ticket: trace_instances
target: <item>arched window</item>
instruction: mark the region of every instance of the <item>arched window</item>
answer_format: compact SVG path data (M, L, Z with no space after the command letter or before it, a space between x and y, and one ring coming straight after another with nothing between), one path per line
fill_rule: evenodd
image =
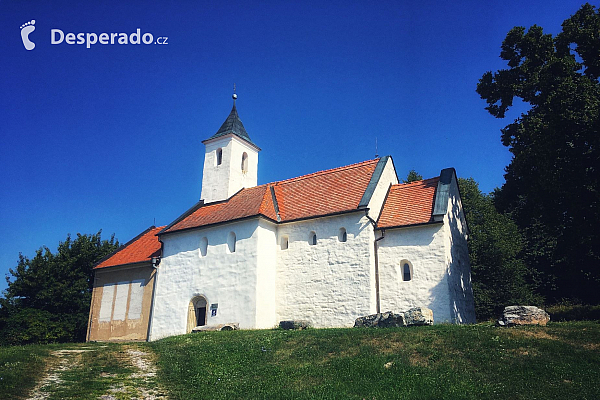
M412 279L412 267L410 263L406 261L404 261L400 264L402 264L402 277L403 281L411 281Z
M317 243L317 236L315 232L313 231L311 231L309 235L309 245L316 245Z
M281 250L286 250L288 249L289 241L288 237L286 236L282 236L280 242L280 246Z
M347 234L346 229L342 227L342 228L339 229L338 238L340 242L346 242L347 240Z
M236 250L236 236L234 232L230 232L227 239L228 249L230 253L234 253Z
M222 164L222 148L218 148L216 152L216 164L217 166Z
M248 170L248 155L245 151L242 155L241 168L242 172L247 172Z
M208 241L207 237L203 237L200 242L200 253L202 257L206 256L207 255Z

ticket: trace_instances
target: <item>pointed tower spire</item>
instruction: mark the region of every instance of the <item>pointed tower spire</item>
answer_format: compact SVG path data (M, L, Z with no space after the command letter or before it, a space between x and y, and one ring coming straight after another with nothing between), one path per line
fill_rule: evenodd
M217 132L212 136L205 141L214 139L218 137L224 136L228 134L233 134L255 146L256 146L250 138L239 117L236 106L237 95L235 92L235 83L234 86L234 92L232 96L233 100L233 106L231 112Z
M243 188L253 187L257 185L258 155L261 149L252 142L237 113L236 104L237 95L234 84L233 103L232 109L226 120L215 134L202 142L205 146L204 167L202 177L202 187L201 198L207 204L217 201L221 201L229 198Z

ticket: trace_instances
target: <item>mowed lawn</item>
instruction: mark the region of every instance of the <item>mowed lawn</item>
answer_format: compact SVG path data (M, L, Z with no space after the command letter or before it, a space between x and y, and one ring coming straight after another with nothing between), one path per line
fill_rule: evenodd
M76 344L36 346L0 347L0 399L27 398L45 373L54 372L58 380L42 392L53 398L97 398L104 393L119 399L154 392L175 399L513 399L600 399L600 322L561 322L542 327L499 328L489 324L462 326L445 325L391 329L311 329L304 331L265 330L255 331L206 332L168 338L152 343L120 344ZM141 380L129 355L146 351L147 357L157 368L156 376ZM53 371L57 352L87 351L67 354L78 357L76 365L66 371Z
M162 372L159 377L173 399L489 399L600 399L600 324L596 322L551 323L546 327L499 328L489 324L462 326L445 325L391 329L315 329L303 331L236 331L203 333L169 338L149 344L158 354L159 368Z

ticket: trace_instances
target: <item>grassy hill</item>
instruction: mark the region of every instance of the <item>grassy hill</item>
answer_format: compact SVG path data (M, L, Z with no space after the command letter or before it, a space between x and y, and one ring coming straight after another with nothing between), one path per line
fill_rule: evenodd
M96 398L106 393L122 393L117 398L130 398L151 392L168 395L172 399L501 399L600 399L600 322L550 323L547 327L496 328L490 324L463 326L446 325L393 329L315 329L304 331L265 330L257 331L209 332L168 338L154 343L29 346L17 348L0 348L0 399L29 395L39 379L40 364L49 364L50 355L63 348L85 348L89 350L61 384L77 388L70 391L59 384L40 390L51 398ZM128 354L146 353L157 373L141 381L135 370L138 361L127 364ZM7 379L18 385L6 385Z

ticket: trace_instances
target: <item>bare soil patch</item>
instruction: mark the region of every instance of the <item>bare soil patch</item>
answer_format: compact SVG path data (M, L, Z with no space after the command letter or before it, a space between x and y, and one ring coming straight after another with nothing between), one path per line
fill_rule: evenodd
M104 400L130 399L159 400L168 398L159 387L155 379L156 375L155 357L153 353L136 345L125 344L120 346L110 348L106 346L84 347L77 349L64 349L53 351L47 364L46 371L32 392L29 400L44 400L54 395L59 395L66 390L76 390L81 396L98 394L98 398ZM97 368L101 358L93 355L84 357L84 353L88 356L90 352L103 352L97 354L106 356L106 352L110 353L110 358L116 360L117 364L133 372L123 374L108 370L100 372L91 378L96 382L103 382L108 389L103 393L99 394L92 389L86 389L86 383L69 381L65 377L65 373L78 373L92 367ZM100 363L100 369L109 368L103 367ZM82 372L82 379L86 379ZM79 388L73 389L78 384Z
M46 369L46 373L33 390L30 400L44 400L48 398L51 393L45 390L48 386L55 385L60 385L64 382L61 378L62 373L80 365L81 358L81 354L92 350L86 348L84 349L66 349L54 351L51 354L51 358Z

